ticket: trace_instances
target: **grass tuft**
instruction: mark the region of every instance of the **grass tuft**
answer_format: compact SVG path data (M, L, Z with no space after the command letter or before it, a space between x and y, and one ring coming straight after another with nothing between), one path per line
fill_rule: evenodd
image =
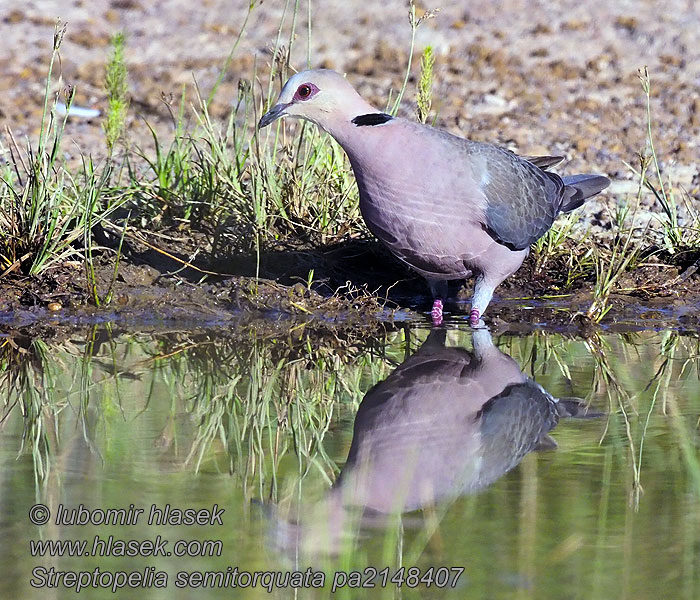
M433 70L435 59L434 53L431 46L425 46L421 60L421 71L418 88L417 99L417 118L422 123L426 123L428 119L432 106L432 96Z
M654 143L652 121L651 94L651 79L647 66L639 71L639 77L646 100L647 134L647 153L653 165L656 178L656 186L652 183L648 177L643 178L645 185L653 194L661 209L661 214L656 217L660 220L663 230L663 248L672 255L691 249L700 249L700 209L696 203L692 202L686 190L677 191L669 177L666 184ZM687 216L687 226L681 226L679 217L680 209L677 195L682 197Z
M410 0L409 5L408 18L411 31L411 38L407 64L404 79L400 90L396 98L390 111L390 115L396 115L406 90L412 66L413 53L415 46L415 38L418 28L426 21L436 17L440 9L436 9L424 11L422 15L418 15L414 0Z
M125 34L121 31L114 34L111 40L111 54L105 68L105 87L108 97L108 107L103 126L106 138L106 142L109 155L111 156L115 146L124 134L129 103L129 98L127 70L124 54L125 42Z
M46 80L44 109L38 142L35 147L28 143L26 149L22 150L10 131L10 165L6 168L0 184L0 278L12 274L35 275L73 259L85 259L84 248L80 243L91 230L92 226L107 218L117 205L103 210L101 202L96 201L106 184L106 176L97 174L90 159L84 158L82 173L73 174L66 170L60 160L63 134L75 93L75 88L59 86L59 92L51 94L53 67L59 56L60 44L66 31L59 21L55 29L54 44ZM55 110L56 101L64 99L67 109L63 117L59 119Z

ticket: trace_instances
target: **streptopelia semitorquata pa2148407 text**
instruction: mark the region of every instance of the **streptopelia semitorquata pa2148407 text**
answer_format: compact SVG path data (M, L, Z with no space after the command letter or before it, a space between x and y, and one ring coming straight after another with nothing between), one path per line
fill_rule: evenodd
M349 157L358 184L361 213L369 229L395 255L427 280L434 297L432 316L436 324L442 322L442 309L448 281L477 275L470 315L471 325L478 325L496 287L519 268L528 253L530 245L547 232L558 215L576 208L609 185L609 179L599 175L575 175L562 177L546 169L562 159L555 157L524 158L496 145L463 139L438 128L385 114L368 104L340 74L330 70L320 69L300 72L286 82L276 104L259 120L260 129L283 116L303 118L316 124L337 140Z

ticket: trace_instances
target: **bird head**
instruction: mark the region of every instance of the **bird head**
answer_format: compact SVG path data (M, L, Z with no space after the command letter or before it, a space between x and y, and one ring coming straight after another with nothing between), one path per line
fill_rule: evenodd
M338 73L328 69L318 69L300 72L291 77L284 86L275 105L260 119L258 127L263 128L281 117L292 117L306 119L329 131L333 128L334 123L349 120L358 115L377 111L360 97L347 80Z

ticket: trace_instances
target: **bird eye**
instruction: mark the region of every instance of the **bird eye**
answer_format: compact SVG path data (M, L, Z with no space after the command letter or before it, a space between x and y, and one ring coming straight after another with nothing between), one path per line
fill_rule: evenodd
M296 90L293 97L293 101L299 102L300 101L305 101L315 96L315 94L319 92L319 90L317 86L310 82L307 82L300 85Z

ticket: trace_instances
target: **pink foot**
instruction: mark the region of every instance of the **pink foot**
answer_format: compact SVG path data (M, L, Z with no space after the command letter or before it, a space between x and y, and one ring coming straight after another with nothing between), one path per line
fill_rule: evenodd
M478 309L472 309L470 313L469 321L471 326L476 326L479 324L480 318L480 313Z
M433 324L434 326L438 326L442 325L443 321L443 301L437 297L434 301L431 313Z

